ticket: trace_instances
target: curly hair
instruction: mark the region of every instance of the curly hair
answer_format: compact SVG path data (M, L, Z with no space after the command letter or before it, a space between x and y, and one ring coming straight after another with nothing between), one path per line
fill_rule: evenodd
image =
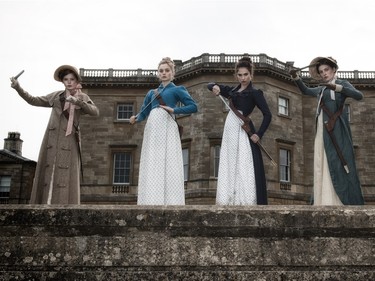
M175 74L175 64L173 60L169 57L165 57L159 62L158 67L159 69L160 65L165 64L167 64L171 69L173 74L174 72Z

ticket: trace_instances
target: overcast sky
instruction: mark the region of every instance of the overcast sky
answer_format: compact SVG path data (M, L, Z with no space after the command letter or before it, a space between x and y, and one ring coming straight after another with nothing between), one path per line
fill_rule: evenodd
M3 139L12 131L19 131L23 140L23 156L36 161L51 109L35 107L27 104L10 86L9 78L24 69L25 73L19 79L20 85L32 95L45 95L54 91L63 89L62 84L53 80L53 74L58 65L71 64L78 68L97 69L113 68L118 69L155 69L161 58L167 56L185 61L204 53L217 54L221 53L232 54L255 54L264 53L281 61L294 61L297 67L307 66L315 56L332 56L338 60L339 70L375 71L374 47L375 23L374 17L375 5L373 0L287 0L123 0L0 0L0 36L1 40L0 53L0 144L3 149Z

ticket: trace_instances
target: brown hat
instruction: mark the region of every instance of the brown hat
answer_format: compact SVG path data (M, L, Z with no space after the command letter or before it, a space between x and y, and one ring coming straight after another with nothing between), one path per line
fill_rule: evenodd
M316 57L311 61L309 69L309 73L312 78L316 80L321 80L321 78L318 71L319 66L325 64L329 65L337 70L338 68L337 62L334 58L330 57Z
M82 80L77 69L75 67L68 65L62 65L55 70L54 75L54 79L57 81L62 82L62 79L60 77L60 72L64 70L70 70L74 72L77 77L79 82L83 81Z

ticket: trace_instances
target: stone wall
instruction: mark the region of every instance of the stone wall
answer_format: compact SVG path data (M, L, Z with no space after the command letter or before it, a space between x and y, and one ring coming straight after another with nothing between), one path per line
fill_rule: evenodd
M217 280L276 280L375 280L375 208L370 206L356 207L267 206L232 207L202 206L158 207L126 206L23 206L7 205L0 208L0 280L154 280Z

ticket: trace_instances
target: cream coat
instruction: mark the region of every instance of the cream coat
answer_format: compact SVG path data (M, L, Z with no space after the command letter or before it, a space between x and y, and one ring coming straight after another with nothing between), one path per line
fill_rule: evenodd
M27 92L23 91L19 93L21 97L31 105L45 107L52 107L52 111L42 143L40 151L34 181L31 197L30 204L80 204L80 159L78 145L74 131L74 127L72 134L65 136L67 125L67 120L62 111L60 98L65 96L65 91L60 91L54 92L46 96L35 97L30 95ZM98 109L87 95L83 93L80 96L79 108L75 110L74 123L78 127L81 114L88 114L94 116L100 115Z

